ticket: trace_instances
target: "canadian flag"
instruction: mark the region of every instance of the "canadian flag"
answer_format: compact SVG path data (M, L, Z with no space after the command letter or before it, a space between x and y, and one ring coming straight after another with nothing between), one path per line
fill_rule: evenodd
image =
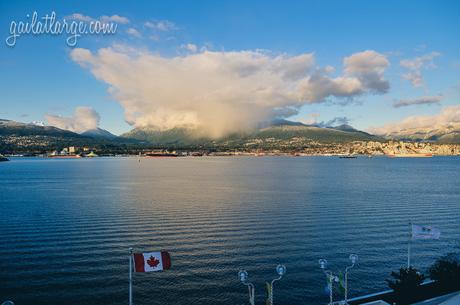
M149 272L160 271L170 269L171 265L171 260L170 256L168 252L163 251L161 252L137 253L133 253L134 263L134 267L136 272Z

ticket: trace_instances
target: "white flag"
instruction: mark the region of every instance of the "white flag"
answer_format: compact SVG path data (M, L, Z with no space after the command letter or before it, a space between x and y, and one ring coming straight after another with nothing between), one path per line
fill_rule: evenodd
M440 230L432 227L430 226L426 226L412 225L412 239L439 239L441 234Z

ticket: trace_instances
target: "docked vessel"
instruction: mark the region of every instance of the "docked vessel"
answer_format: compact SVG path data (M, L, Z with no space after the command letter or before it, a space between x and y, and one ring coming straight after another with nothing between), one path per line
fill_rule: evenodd
M47 156L50 158L60 158L66 159L81 158L81 155L71 152L70 153L66 150L63 150L60 152L56 150L54 151Z
M387 157L394 158L429 158L434 156L430 153L406 153L404 154L388 154Z
M357 158L357 156L355 155L342 155L340 156L339 157L339 158L352 159Z
M98 157L97 153L96 155L92 150L90 153L85 156L85 157L90 158Z
M9 159L0 154L0 162L10 161L9 160Z
M50 155L47 157L53 158L66 159L81 158L81 156L77 154L78 155Z
M170 153L166 152L152 152L144 154L146 155L144 156L148 157L176 157L180 156L178 154L174 152Z

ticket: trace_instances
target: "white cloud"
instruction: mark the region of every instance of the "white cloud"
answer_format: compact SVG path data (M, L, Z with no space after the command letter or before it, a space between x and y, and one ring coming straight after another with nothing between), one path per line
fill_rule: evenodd
M334 117L334 118L327 121L318 121L320 114L318 113L309 113L306 118L302 118L298 121L300 122L307 125L314 125L318 127L334 127L342 125L347 125L350 123L350 119L344 116L340 117Z
M311 102L319 102L330 96L349 98L365 93L383 94L389 90L389 82L384 79L384 75L385 69L389 66L389 62L385 56L372 50L360 52L344 58L344 75L336 78L332 78L327 75L334 71L333 67L328 66L324 69L318 70L300 82L300 91L303 92L302 98Z
M298 88L300 93L299 99L304 101L307 103L315 103L323 101L328 97L349 98L362 94L364 89L360 81L356 78L343 77L331 78L321 70L318 70L306 78L300 80Z
M360 80L364 87L368 90L377 93L386 93L389 89L389 82L384 79L384 73L390 64L386 56L371 50L367 50L367 51L356 53L344 59L345 73L348 76L353 76Z
M193 53L195 53L199 50L198 49L197 45L190 43L186 44L181 45L181 48Z
M151 29L159 31L166 32L176 30L179 28L172 22L167 20L163 20L161 21L148 21L144 23L144 26Z
M319 117L320 117L320 113L314 112L316 113L312 113L308 114L305 118L300 118L298 121L304 124L309 125L316 125Z
M440 103L443 99L444 98L441 94L437 96L423 96L418 98L410 99L403 99L395 101L394 105L392 106L396 108L414 105L435 104L436 104Z
M295 107L292 107L288 106L286 107L277 107L272 109L272 117L277 118L287 118L298 114L299 113L299 109Z
M71 15L65 17L65 19L76 20L85 22L89 22L95 20L92 17L84 15L80 13L75 13Z
M310 103L321 102L330 97L345 98L350 99L357 95L368 93L382 93L388 88L382 74L388 65L384 56L374 51L365 51L344 59L345 75L333 78L329 76L330 69L315 69L314 54L308 53L296 56L278 55L261 51L214 52L206 51L168 58L155 53L113 47L98 50L95 54L85 49L74 49L71 53L72 59L81 65L90 69L95 77L109 84L109 91L124 108L127 122L137 127L144 126L155 126L162 129L167 129L180 126L192 126L216 138L229 132L250 128L272 116L274 109L289 107L295 108ZM371 80L363 79L368 76Z
M328 121L323 121L315 124L318 125L320 127L333 127L343 125L349 125L350 121L350 119L344 116L342 117L335 117L332 119Z
M128 18L118 15L107 16L105 15L98 17L100 18L95 18L79 13L74 13L70 15L65 17L65 19L82 21L85 22L93 22L98 20L104 23L108 23L112 22L122 24L127 24L130 22Z
M71 117L64 117L56 115L45 115L45 119L46 119L49 125L79 133L83 132L88 130L97 128L99 124L100 118L99 114L91 107L77 107Z
M436 52L432 52L423 56L412 58L414 59L409 59L401 60L400 63L401 66L409 70L407 73L403 74L403 78L411 82L413 86L418 87L423 84L423 79L422 70L430 68L436 68L436 65L434 63L434 59L442 54Z
M138 38L141 38L142 36L140 32L134 28L129 28L125 31L130 35Z
M100 17L100 20L105 23L113 22L121 24L127 24L130 22L128 18L121 16L118 15L106 16L105 15Z
M421 135L426 134L431 134L435 131L460 130L460 105L455 105L453 106L445 106L438 114L432 115L421 115L408 117L399 122L387 124L381 127L376 127L370 128L370 132L378 135L393 136L400 136L417 134Z

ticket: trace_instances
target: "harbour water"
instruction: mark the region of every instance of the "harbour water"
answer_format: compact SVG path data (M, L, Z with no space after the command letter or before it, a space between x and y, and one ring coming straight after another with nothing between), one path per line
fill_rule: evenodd
M138 251L168 250L172 257L172 269L162 273L135 274L133 287L135 304L247 304L247 289L237 279L237 271L245 268L256 287L256 304L265 304L265 282L276 277L275 266L281 262L287 266L287 275L275 285L274 296L275 305L326 304L328 299L324 292L325 280L317 261L326 257L333 272L345 268L350 253L359 254L359 262L350 275L350 296L355 296L379 291L387 288L385 281L389 274L406 263L409 220L438 227L442 233L440 240L415 241L412 246L412 263L423 271L442 254L460 250L460 163L458 158L449 157L389 159L384 157L348 159L332 157L199 157L163 159L105 158L62 160L19 158L0 164L0 301L8 299L24 305L57 304L77 305L128 304L128 246Z

